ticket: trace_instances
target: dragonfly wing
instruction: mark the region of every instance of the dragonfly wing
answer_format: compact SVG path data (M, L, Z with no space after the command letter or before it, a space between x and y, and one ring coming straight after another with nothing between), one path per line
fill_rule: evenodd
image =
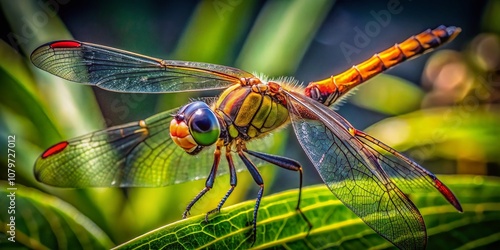
M31 53L31 61L39 68L55 75L71 81L94 85L107 90L122 92L162 93L184 91L193 91L211 89L222 89L240 82L240 79L254 77L253 75L240 69L219 65L205 63L167 60L158 59L126 51L100 45L76 41L55 41L41 46Z
M462 208L458 200L451 190L432 173L415 162L377 139L370 136L361 131L356 131L356 136L366 142L365 145L369 147L372 152L377 158L380 164L384 170L396 184L399 187L408 193L417 190L438 190L458 211L462 211ZM379 151L373 145L376 145L383 150Z
M103 187L112 186L129 187L134 186L149 187L165 186L208 177L213 160L213 151L210 147L203 150L197 155L193 156L188 154L172 141L169 134L169 125L175 110L171 110L160 113L142 121L113 127L69 140L58 143L44 152L37 160L35 164L35 175L38 180L49 185L65 187ZM228 173L228 167L221 166L217 174L224 174ZM239 171L245 167L237 165Z
M287 92L292 123L298 139L302 147L326 184L332 192L340 200L374 230L397 246L404 249L413 248L424 248L427 240L425 225L421 215L415 206L408 198L389 178L380 165L375 155L357 138L349 133L350 124L333 111L309 98L294 92Z

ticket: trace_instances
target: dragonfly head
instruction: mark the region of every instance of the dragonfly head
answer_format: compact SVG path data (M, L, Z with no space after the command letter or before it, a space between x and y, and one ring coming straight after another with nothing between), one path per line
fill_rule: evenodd
M221 132L221 126L215 114L206 103L200 101L196 101L183 106L174 117L170 124L170 136L175 143L182 148L189 154L196 154L201 151L203 147L212 145L219 139Z

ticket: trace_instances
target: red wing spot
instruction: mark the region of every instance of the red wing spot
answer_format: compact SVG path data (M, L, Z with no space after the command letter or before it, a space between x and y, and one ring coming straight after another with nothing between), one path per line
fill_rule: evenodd
M459 202L455 196L450 189L443 184L440 180L436 179L434 181L437 187L437 188L440 192L458 211L463 212L463 210Z
M69 144L67 141L63 141L51 147L44 152L41 157L44 158L46 158L53 155L58 153L65 149Z
M80 42L72 41L60 41L50 44L51 49L52 48L76 48L81 47L82 44Z

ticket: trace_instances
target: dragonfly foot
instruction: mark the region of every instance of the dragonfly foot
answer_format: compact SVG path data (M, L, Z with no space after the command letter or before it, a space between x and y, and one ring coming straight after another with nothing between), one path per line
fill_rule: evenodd
M251 243L250 248L253 247L256 241L256 229L257 228L253 227L253 222L248 220L245 226L246 227L252 226L252 230L249 232L245 232L246 240L249 240Z
M256 239L256 227L253 225L251 237L252 243L251 242L251 247L253 247L254 243L255 245Z
M189 210L187 210L183 212L182 217L184 219L186 219L189 214L190 216L190 214Z
M208 212L207 213L205 217L205 222L208 222L209 220L209 216L212 214L218 213L220 212L220 208L216 208Z

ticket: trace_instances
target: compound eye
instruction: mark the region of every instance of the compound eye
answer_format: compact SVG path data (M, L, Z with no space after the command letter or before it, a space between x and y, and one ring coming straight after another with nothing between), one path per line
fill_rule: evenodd
M196 110L190 118L189 123L189 127L193 138L199 145L204 146L208 146L214 144L219 138L221 129L220 128L220 124L212 110L208 108L201 108Z

